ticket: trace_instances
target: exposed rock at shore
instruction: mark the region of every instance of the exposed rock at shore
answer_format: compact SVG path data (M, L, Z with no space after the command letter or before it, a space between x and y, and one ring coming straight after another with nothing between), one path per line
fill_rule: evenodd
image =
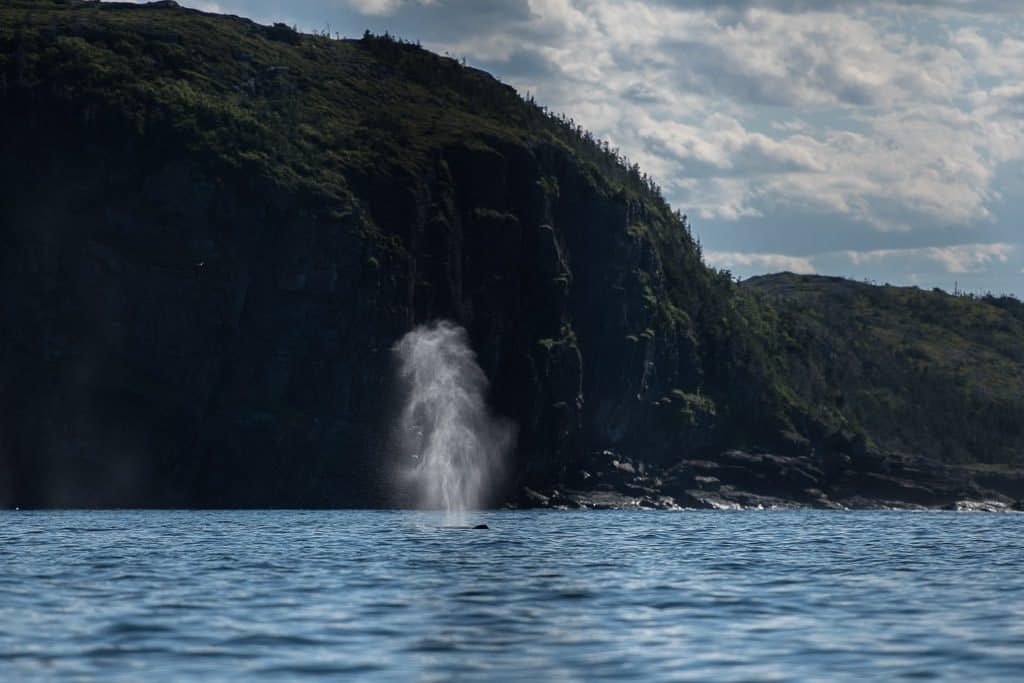
M964 511L1019 511L1022 502L1014 497L1016 475L1000 478L989 473L983 479L989 486L981 486L970 470L950 467L926 458L889 455L859 461L856 470L848 464L837 466L833 459L754 454L732 449L704 460L686 460L666 469L625 458L608 451L595 454L587 461L587 469L578 471L569 488L542 492L525 488L517 504L522 507L545 507L571 509L785 509L790 508L843 509L940 509Z

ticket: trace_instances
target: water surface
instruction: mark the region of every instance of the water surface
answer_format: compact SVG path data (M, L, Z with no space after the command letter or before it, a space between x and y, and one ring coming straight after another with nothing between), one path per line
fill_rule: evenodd
M371 680L745 680L1021 680L1024 659L1024 515L890 512L489 512L472 515L467 521L489 523L491 531L442 530L443 518L414 512L178 511L0 512L0 680L276 680L353 678Z

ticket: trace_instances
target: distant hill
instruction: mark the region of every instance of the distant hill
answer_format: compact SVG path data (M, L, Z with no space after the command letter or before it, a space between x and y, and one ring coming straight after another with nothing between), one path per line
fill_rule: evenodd
M404 504L389 497L394 457L388 434L396 406L391 345L417 323L447 317L465 326L492 385L492 405L519 424L518 446L506 489L495 493L495 503L570 484L606 453L663 468L736 449L776 453L808 463L840 451L865 461L899 449L952 462L1019 463L1021 458L1021 304L1013 300L975 300L784 274L742 283L704 265L684 215L668 206L651 178L569 119L552 115L487 74L386 35L339 41L174 5L8 0L0 10L0 261L0 503L27 505L269 505L316 506Z
M1021 463L1024 456L1024 304L1011 297L967 297L909 287L875 286L838 278L785 273L748 279L742 286L777 312L779 331L776 348L794 400L822 421L866 433L882 449L926 454L948 462Z

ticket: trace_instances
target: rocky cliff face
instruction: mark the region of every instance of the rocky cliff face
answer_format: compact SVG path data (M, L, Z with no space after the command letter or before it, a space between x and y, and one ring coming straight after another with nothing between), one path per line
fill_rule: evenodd
M494 500L524 500L522 490L573 486L607 454L666 475L658 481L682 497L704 474L679 470L682 461L705 462L730 447L770 449L804 464L786 470L820 472L824 438L842 424L811 414L778 376L779 317L702 264L684 218L672 212L649 181L572 124L551 118L483 73L389 39L333 41L169 6L86 5L20 0L0 10L0 133L8 151L0 162L0 505L92 505L333 506L392 504L390 427L397 406L391 345L416 324L445 317L465 326L491 384L493 407L519 424L519 439L507 486Z
M3 434L9 493L21 504L368 504L384 500L388 486L387 428L394 395L391 344L418 322L447 317L466 326L492 383L494 409L515 419L520 428L516 477L540 482L556 479L593 448L630 448L662 460L679 445L651 428L701 375L692 329L664 324L649 297L667 297L657 251L642 231L646 218L642 203L588 185L572 158L555 146L441 149L429 171L400 185L367 179L350 215L324 220L295 196L260 182L220 177L190 155L150 149L146 142L74 124L74 108L41 118L34 102L18 101L23 116L7 117L5 134L17 150L3 169L3 404L8 420ZM360 214L385 230L402 248L358 231ZM707 418L709 402L699 402L694 420Z
M362 505L386 502L392 457L387 448L394 399L392 344L414 324L446 317L466 326L492 384L494 408L519 424L518 458L510 485L556 481L594 447L640 448L657 460L677 445L648 431L674 403L686 402L702 376L693 329L683 314L666 321L658 302L670 299L653 230L673 231L672 254L700 263L684 226L640 195L617 189L557 139L478 134L433 144L411 170L383 165L346 169L337 195L292 187L247 168L230 168L208 147L159 117L159 103L142 103L146 125L140 132L107 97L127 86L118 80L91 94L23 55L70 43L100 62L116 37L170 17L188 23L193 15L173 8L43 8L53 15L25 20L19 35L10 38L15 70L3 95L2 133L12 152L0 162L2 182L2 406L3 501L23 505ZM412 51L412 47L342 45L379 67L375 49ZM688 401L695 421L714 413L711 401ZM281 65L276 87L288 91L293 76Z

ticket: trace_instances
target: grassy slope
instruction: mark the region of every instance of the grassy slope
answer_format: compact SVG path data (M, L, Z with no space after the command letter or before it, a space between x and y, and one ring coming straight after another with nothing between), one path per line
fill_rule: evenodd
M89 116L108 117L135 134L185 148L230 176L259 178L308 198L308 206L327 215L357 215L364 234L397 250L405 248L397 236L383 233L360 208L358 180L365 177L412 178L429 166L433 152L449 144L483 147L501 144L555 145L569 152L599 194L623 196L644 206L648 224L636 227L659 249L668 287L668 300L650 300L665 324L691 326L701 348L704 391L717 399L722 426L736 434L737 444L773 446L767 433L814 439L837 427L865 430L882 446L930 451L955 459L1012 460L1022 452L1018 436L1021 358L1013 342L1021 334L1021 315L985 302L954 300L929 309L934 297L818 279L794 282L787 276L736 287L728 276L705 267L685 225L638 170L570 123L552 117L488 75L413 46L386 39L338 41L174 7L11 0L0 7L0 88L28 90ZM954 331L943 321L946 314L972 323ZM974 429L951 418L973 419L984 434L963 436ZM930 438L936 425L948 436Z
M8 86L44 84L55 97L112 109L139 133L168 131L196 152L213 156L228 167L273 178L280 185L342 202L351 198L348 175L415 173L425 167L431 152L453 142L478 146L501 140L523 143L552 142L572 151L604 191L632 193L662 213L669 209L657 194L647 191L637 172L620 165L614 154L573 131L486 74L408 44L382 38L343 41L296 33L281 25L265 27L243 19L166 6L51 2L44 0L11 0L0 7L0 70Z
M794 393L824 421L866 432L883 448L930 454L948 461L1020 462L1024 447L1024 306L1017 299L960 297L909 287L873 286L839 278L782 274L749 279L744 286L778 311L782 333L779 356Z

